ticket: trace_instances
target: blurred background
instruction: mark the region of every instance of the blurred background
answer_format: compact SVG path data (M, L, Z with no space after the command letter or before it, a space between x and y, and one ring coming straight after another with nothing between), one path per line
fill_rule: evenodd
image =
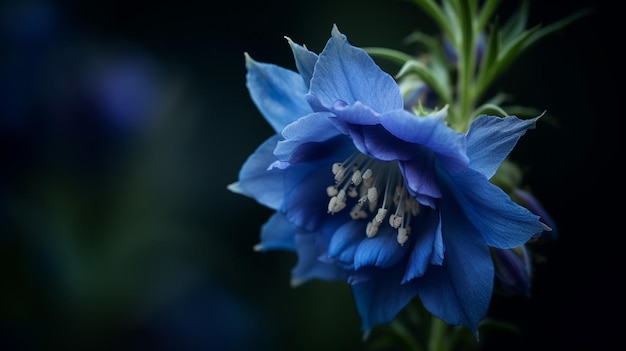
M295 67L285 35L319 53L335 23L355 46L383 46L410 51L402 40L414 30L432 30L432 22L407 1L331 1L299 2L271 0L261 2L141 1L84 1L6 0L0 3L0 246L0 350L365 350L349 289L344 283L311 282L294 289L289 286L289 273L297 258L289 252L256 253L251 249L258 241L259 228L272 212L249 199L226 191L248 155L273 132L252 104L245 86L244 51L259 61ZM552 23L584 7L595 12L529 49L497 83L497 88L511 94L519 103L547 111L557 119L557 125L545 124L525 135L512 156L527 173L525 182L558 224L559 241L541 249L545 260L536 266L531 299L494 299L490 314L518 324L523 334L510 336L503 344L514 350L547 350L576 344L578 350L609 345L616 327L609 317L619 312L613 269L620 266L613 241L617 234L610 224L620 207L605 205L604 198L620 192L613 175L618 162L617 78L613 74L616 63L617 25L609 5L593 1L547 2L530 1L530 25ZM505 2L498 13L507 14L518 2Z

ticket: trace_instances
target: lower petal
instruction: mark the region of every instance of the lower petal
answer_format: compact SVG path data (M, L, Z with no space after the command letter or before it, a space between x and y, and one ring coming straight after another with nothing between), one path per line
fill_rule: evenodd
M400 284L403 274L403 265L400 264L391 269L380 269L376 272L370 275L368 280L352 285L352 291L357 310L361 318L361 327L364 332L369 331L373 326L391 322L396 316L417 294L417 290L415 281L404 284Z
M330 281L337 280L343 280L347 279L347 272L333 263L323 262L318 259L319 255L319 249L317 245L317 233L300 233L295 235L295 243L297 250L297 254L298 260L296 265L292 270L292 286L297 286L312 279L318 279Z
M462 217L449 217L445 213L457 213L454 209L455 203L445 203L442 207L442 229L445 247L445 258L442 266L430 266L425 275L417 280L420 299L428 311L450 325L463 325L474 333L478 332L477 326L481 319L486 315L491 298L494 278L494 268L489 249L480 235L472 225Z
M296 249L294 236L296 232L296 227L286 219L283 213L277 212L261 227L261 242L255 246L255 250L260 251L283 249L292 251Z

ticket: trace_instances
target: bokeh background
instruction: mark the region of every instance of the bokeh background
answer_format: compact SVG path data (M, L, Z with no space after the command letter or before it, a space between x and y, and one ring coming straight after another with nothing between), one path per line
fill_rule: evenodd
M251 250L270 211L251 200L226 191L245 159L272 132L250 100L245 85L244 51L257 60L294 68L285 35L319 53L335 23L355 46L382 46L411 51L402 40L414 30L432 31L432 22L407 1L234 1L213 3L198 1L86 1L4 0L0 10L0 350L365 350L348 287L343 283L311 282L294 289L289 284L289 274L296 258L288 252L257 253ZM494 298L491 314L520 325L522 335L508 336L503 344L508 350L599 349L611 344L619 325L612 320L622 309L616 285L623 275L616 270L624 263L615 253L620 232L611 225L622 206L614 203L623 182L617 170L622 162L617 103L618 32L614 6L592 1L549 2L530 1L530 25L552 23L584 7L595 12L530 48L503 76L496 88L509 93L520 103L548 111L556 120L526 134L512 156L526 171L525 182L557 222L560 240L541 249L545 260L536 266L531 300ZM498 12L505 16L518 2L506 1Z

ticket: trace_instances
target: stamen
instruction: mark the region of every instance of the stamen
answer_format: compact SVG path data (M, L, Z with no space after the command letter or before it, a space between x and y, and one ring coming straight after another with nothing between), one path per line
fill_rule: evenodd
M377 213L374 219L379 224L381 224L383 221L387 213L387 209L383 208L379 208Z
M336 196L338 193L338 188L335 186L328 186L326 190L327 191L327 195L330 197Z
M373 211L376 207L378 197L378 193L376 188L374 187L372 187L367 190L367 199L370 205L370 211L373 212Z
M392 214L389 218L389 224L395 229L399 228L399 227L402 223L402 221L403 217L396 214Z
M411 227L403 227L398 229L397 238L398 243L402 246L404 245L409 238L410 228Z
M363 179L362 178L361 171L357 169L357 170L354 171L351 179L352 183L356 186L360 185Z
M373 221L369 222L368 223L366 229L366 236L370 238L374 237L377 233L379 228L379 224Z
M403 246L410 238L410 228L409 224L412 216L416 216L419 212L419 203L409 195L405 185L404 179L399 170L396 163L377 161L359 153L355 153L347 158L344 162L332 164L332 168L335 184L327 187L326 191L330 199L328 205L328 213L332 214L342 211L349 203L353 204L349 214L354 221L369 218L365 231L368 238L375 237L389 213L388 225L397 230L397 242ZM379 204L379 196L382 190L382 204Z
M329 202L328 207L328 213L334 214L342 210L346 207L346 201L345 203L346 194L344 190L343 189L339 191L337 195L332 197Z

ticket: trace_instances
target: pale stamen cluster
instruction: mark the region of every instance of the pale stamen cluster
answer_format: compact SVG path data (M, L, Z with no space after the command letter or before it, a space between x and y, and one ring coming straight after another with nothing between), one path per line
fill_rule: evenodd
M334 214L343 210L348 206L348 202L354 203L350 211L350 215L353 220L370 219L366 227L366 237L375 237L388 214L388 224L397 230L397 240L400 245L404 245L409 238L411 229L409 224L411 217L419 214L419 204L413 197L408 195L403 177L395 163L376 161L360 153L349 157L345 162L333 164L332 168L335 184L327 187L327 194L330 198L328 205L328 213ZM379 194L383 194L381 203Z

